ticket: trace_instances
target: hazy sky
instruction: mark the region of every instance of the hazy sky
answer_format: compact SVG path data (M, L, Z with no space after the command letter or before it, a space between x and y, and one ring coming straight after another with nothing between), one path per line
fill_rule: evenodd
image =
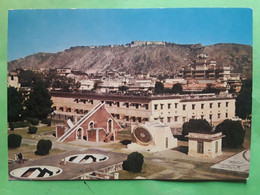
M55 52L62 51L73 46L101 45L118 44L125 44L135 40L160 41L174 42L180 44L191 44L200 43L207 45L218 43L236 43L252 45L252 10L245 8L191 8L181 9L77 9L55 10L13 10L9 11L8 29L8 61L20 58L34 53L43 52Z

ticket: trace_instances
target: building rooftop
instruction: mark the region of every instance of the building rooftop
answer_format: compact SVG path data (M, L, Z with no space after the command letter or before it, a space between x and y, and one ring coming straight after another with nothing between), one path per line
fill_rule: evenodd
M187 138L194 140L209 141L213 141L219 139L223 137L225 137L225 135L222 135L222 132L214 133L216 132L201 132L199 133L191 132L185 137L189 137Z
M69 92L51 91L51 96L56 97L62 97L88 99L95 99L109 101L128 101L135 102L148 103L152 100L174 99L182 99L180 100L184 102L187 101L197 101L206 100L227 99L234 99L233 95L231 94L223 94L217 95L213 93L203 94L191 94L193 95L187 94L183 95L177 94L168 94L152 95L140 96L130 95L121 94L101 93L87 93L73 92Z

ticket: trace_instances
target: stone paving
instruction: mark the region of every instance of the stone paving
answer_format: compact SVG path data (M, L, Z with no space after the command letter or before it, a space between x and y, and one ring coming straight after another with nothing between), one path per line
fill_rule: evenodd
M9 164L9 172L15 169L28 166L52 166L61 168L63 171L61 174L50 178L47 178L47 180L69 180L88 172L97 171L103 168L108 167L112 165L120 163L126 160L127 156L126 154L116 153L108 151L93 149L83 149L79 150L75 150L49 156L34 160L26 161L22 164ZM92 163L90 164L83 164L71 163L67 162L65 166L60 164L61 160L68 156L76 154L86 154L103 154L108 155L109 159L105 161ZM10 180L15 180L18 178L15 178L9 175ZM45 180L43 177L42 179L38 179L41 180Z
M179 146L178 148L145 155L145 161L150 163L155 166L159 165L164 167L165 169L159 172L150 175L146 179L190 179L207 179L212 180L235 179L246 179L247 175L245 173L249 173L250 150L246 150L234 155L234 152L225 152L220 156L214 159L189 157L183 149L186 146ZM27 161L23 164L9 164L9 171L20 167L37 165L54 166L62 168L63 170L62 174L48 179L51 180L67 180L72 179L84 173L100 169L126 160L127 155L120 152L112 152L110 148L105 148L103 147L111 143L96 143L84 142L82 139L71 143L53 142L53 148L57 148L67 150L67 152L62 153L51 156L44 157L40 159ZM76 154L83 154L86 153L91 153L104 154L109 156L109 160L102 162L87 164L80 164L68 163L64 166L60 164L61 160L68 156ZM23 143L27 144L36 145L38 141L29 139L23 139ZM11 175L9 179L15 179ZM227 170L230 172L225 172Z
M249 173L250 161L250 149L246 150L245 150L235 155L212 166L211 167L211 168L224 170L231 171L246 173Z

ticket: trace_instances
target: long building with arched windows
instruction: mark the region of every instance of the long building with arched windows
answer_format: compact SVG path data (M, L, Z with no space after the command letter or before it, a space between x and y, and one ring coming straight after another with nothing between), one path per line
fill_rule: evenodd
M159 120L164 123L173 128L181 128L183 123L188 121L190 119L205 119L212 124L216 125L226 119L230 119L235 117L235 98L230 94L217 95L213 94L175 95L153 95L142 97L138 96L120 95L108 94L65 92L51 92L53 103L53 107L55 111L55 117L61 119L66 119L71 116L75 116L82 117L95 107L100 102L104 102L107 110L117 121L127 123L140 123L148 121L154 121Z

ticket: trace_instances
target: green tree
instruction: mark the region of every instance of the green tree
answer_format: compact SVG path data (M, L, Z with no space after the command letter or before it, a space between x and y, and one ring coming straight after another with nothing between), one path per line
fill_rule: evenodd
M78 89L81 87L81 84L78 80L75 84L75 88Z
M212 93L219 94L220 92L220 90L215 88L215 86L214 88L212 84L207 84L206 90L205 88L202 92L205 93Z
M156 82L154 92L155 94L159 94L164 92L164 87L163 83L159 82Z
M215 132L222 132L223 135L225 135L225 137L223 137L222 142L223 147L232 148L234 148L241 147L243 143L245 135L245 131L242 126L240 121L225 120L216 127Z
M17 91L17 89L13 87L9 87L8 90L8 122L12 122L19 121L21 118L23 110L23 103L24 99L21 92Z
M118 90L119 88L119 92L120 91L124 92L128 90L129 88L128 87L123 85L124 86L119 86Z
M137 152L132 152L132 153L128 155L127 160L126 159L123 163L123 169L131 172L140 172L142 171L143 161L144 163L144 158L142 154Z
M32 126L28 128L28 133L31 134L36 134L36 133L38 129L37 127Z
M22 136L15 134L12 134L8 135L8 148L16 148L20 147L22 139Z
M53 103L51 99L51 97L44 81L40 80L36 82L35 82L33 86L32 90L27 101L25 103L26 106L25 113L27 117L31 117L41 119L45 118L52 112L52 108L51 107Z
M43 79L44 76L42 74L34 72L35 71L29 70L25 70L21 69L19 72L18 76L19 80L20 83L22 87L32 87L33 83L34 83L39 80Z
M62 86L62 91L66 92L70 92L72 88L72 85L69 83L63 83Z
M231 87L228 92L231 93L235 93L237 91L233 88L235 87Z
M36 149L35 154L40 155L45 155L49 154L49 152L52 147L52 142L50 140L46 140L42 139L38 141L37 146L37 151Z
M207 120L203 119L190 119L189 122L185 122L182 127L182 134L184 138L189 132L193 132L200 133L206 132L210 133L212 129L211 125L209 124Z
M237 96L236 101L236 115L243 119L247 118L251 115L252 111L252 79L248 79L244 81L243 82L242 87L239 95Z
M172 93L177 93L181 94L183 92L182 85L179 83L175 84L174 84L172 88Z

